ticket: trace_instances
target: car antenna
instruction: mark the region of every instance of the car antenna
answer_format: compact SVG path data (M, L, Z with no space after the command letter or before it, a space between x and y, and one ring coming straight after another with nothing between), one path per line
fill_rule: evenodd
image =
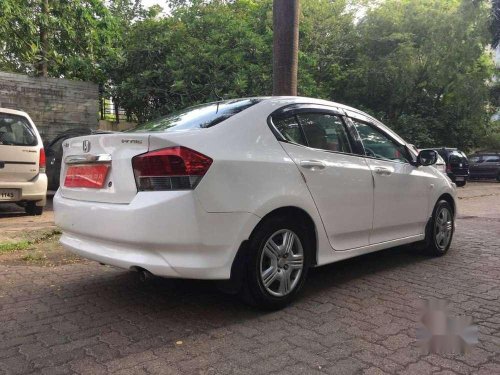
M216 88L211 79L209 79L210 84L211 86L211 90L212 92L218 100L217 103L216 114L218 113L219 107L220 102L223 100L223 96L222 98L217 92Z

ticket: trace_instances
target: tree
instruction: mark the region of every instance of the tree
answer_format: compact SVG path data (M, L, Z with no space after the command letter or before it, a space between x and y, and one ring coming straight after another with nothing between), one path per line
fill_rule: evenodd
M420 146L448 145L468 149L475 146L486 130L490 115L487 110L489 97L487 82L492 76L492 64L486 48L490 38L488 31L489 8L482 3L454 0L422 0L417 2L409 0L387 0L379 6L368 11L357 27L360 40L356 63L350 71L351 86L344 96L348 102L365 108L382 119L408 139Z
M95 81L100 81L104 79L100 66L101 60L105 57L117 36L117 24L102 0L74 0L70 1L56 0L1 0L0 13L0 69L28 74L56 77L74 78Z
M113 84L116 88L116 94L122 106L132 112L142 121L179 108L209 100L217 100L218 96L235 97L270 94L272 85L272 59L271 2L267 0L242 0L229 3L222 1L202 2L176 8L171 15L163 18L150 18L134 23L124 42L126 46L121 62L117 67Z
M297 95L298 48L299 30L299 0L274 0L273 5L273 95Z
M492 44L493 48L495 48L499 45L500 41L500 0L492 0L492 13L491 11L492 17L491 27L492 37Z

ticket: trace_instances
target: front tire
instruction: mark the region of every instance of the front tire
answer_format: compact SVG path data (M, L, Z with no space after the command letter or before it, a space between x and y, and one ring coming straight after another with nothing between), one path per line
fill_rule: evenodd
M302 223L279 217L273 217L263 221L250 238L248 257L246 263L245 277L243 287L244 297L247 302L258 307L270 310L274 310L282 308L289 304L296 296L305 282L310 262L311 246L310 236L306 228Z
M426 233L426 249L429 254L435 256L441 256L447 253L451 244L455 228L453 210L450 204L445 200L440 200L435 206L432 217L427 226Z

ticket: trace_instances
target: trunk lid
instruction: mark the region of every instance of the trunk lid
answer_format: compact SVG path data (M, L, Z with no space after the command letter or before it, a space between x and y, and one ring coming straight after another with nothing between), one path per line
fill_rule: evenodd
M60 188L62 196L71 199L87 201L128 204L133 199L137 192L131 160L133 156L147 152L149 147L149 134L118 133L116 134L102 134L85 136L69 139L63 143L63 159L61 165L61 171ZM65 187L65 179L69 167L74 166L98 165L105 164L109 166L107 175L102 188Z
M449 162L451 170L454 174L459 175L468 175L469 171L469 164L468 160L465 155L460 154L462 153L456 152L452 152L449 157Z
M63 158L61 163L60 192L66 198L83 201L89 201L107 203L127 204L131 202L138 192L132 165L132 157L154 150L175 146L184 145L191 139L199 137L192 137L192 131L185 131L180 134L172 133L126 133L98 134L67 139L63 144ZM68 172L68 168L76 166L97 166L108 165L107 175L102 188L69 187L64 184Z

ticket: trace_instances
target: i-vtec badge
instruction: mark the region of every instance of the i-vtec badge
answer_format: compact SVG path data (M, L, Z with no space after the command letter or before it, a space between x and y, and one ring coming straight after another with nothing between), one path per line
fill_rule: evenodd
M142 144L143 142L142 140L132 139L123 139L122 138L121 143L132 144Z
M86 140L84 140L83 143L83 152L88 153L90 151L91 147L91 145L90 141Z

